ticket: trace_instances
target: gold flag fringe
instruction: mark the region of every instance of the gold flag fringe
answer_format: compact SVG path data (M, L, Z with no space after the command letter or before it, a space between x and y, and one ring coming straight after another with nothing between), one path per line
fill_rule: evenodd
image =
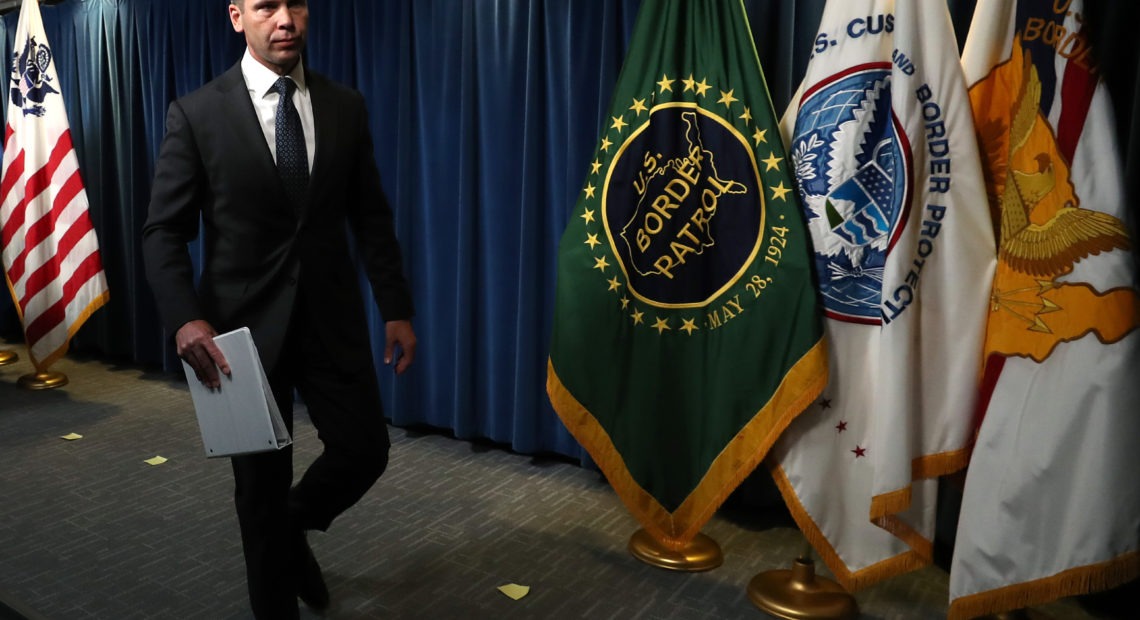
M872 497L869 518L870 522L897 537L910 547L909 551L867 567L854 571L850 570L799 500L794 488L779 464L774 462L769 465L775 481L801 531L844 588L853 592L894 576L930 565L933 561L933 541L924 536L897 515L911 508L911 486ZM951 474L964 468L968 463L970 454L969 447L956 450L918 457L912 460L912 481Z
M1140 577L1140 551L1131 551L1105 562L1072 568L1048 577L1007 586L954 599L950 605L948 620L961 620L1044 604L1061 598L1110 589Z
M65 355L68 349L71 339L94 312L107 303L110 298L110 290L104 290L101 294L94 298L84 309L72 324L68 326L68 337L60 347L50 353L41 360L32 354L30 345L28 347L28 354L37 372L44 373L56 361ZM13 284L5 272L5 281L7 285L21 325L24 325L23 309L17 301L18 297Z
M554 409L572 435L589 453L626 507L652 537L669 548L678 549L688 544L731 493L759 464L779 436L797 415L807 408L821 393L828 380L826 341L822 338L791 367L770 399L736 435L713 461L699 483L675 511L670 512L634 480L622 457L606 431L560 380L552 362L548 360L547 391Z
M29 346L29 355L37 372L44 373L53 364L67 353L71 339L93 313L108 302L110 297L110 292L106 290L91 301L68 328L68 336L61 346L52 351L42 360L37 360L32 354Z
M782 468L774 460L769 462L771 473L794 519L805 537L831 571L839 583L851 593L895 576L921 568L931 563L933 543L910 530L914 536L901 537L913 548L898 555L855 571L849 569L800 501Z
M917 457L912 460L912 482L951 474L966 468L970 455L969 447L956 450ZM873 496L870 509L870 518L878 524L879 520L891 519L895 515L909 509L911 504L911 487L908 486L897 490ZM885 529L892 529L881 525Z

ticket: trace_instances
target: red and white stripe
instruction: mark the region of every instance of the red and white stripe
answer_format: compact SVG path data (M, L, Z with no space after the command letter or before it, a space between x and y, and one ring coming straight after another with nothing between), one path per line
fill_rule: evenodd
M0 245L6 277L21 317L32 362L41 373L65 352L70 339L91 313L105 303L109 296L98 247L98 241L88 213L88 202L72 141L62 98L58 92L46 96L43 116L32 115L10 102L5 132L3 166L0 175ZM31 36L42 46L48 46L36 0L24 0L13 48L18 51ZM59 84L53 60L45 72L52 87L58 91Z

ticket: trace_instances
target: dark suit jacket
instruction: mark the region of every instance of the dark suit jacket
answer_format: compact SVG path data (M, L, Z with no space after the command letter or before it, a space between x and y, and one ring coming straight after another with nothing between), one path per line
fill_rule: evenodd
M413 310L390 210L384 196L374 158L363 96L313 72L306 72L315 123L316 146L307 202L299 211L289 201L257 119L238 63L223 75L170 105L165 136L157 160L148 219L143 229L143 250L148 280L155 295L164 325L172 334L190 320L206 319L221 333L245 325L251 329L267 372L272 370L283 348L289 322L295 310L307 310L310 321L338 365L358 370L371 359L365 311L346 231L353 230L356 246L384 320L410 319ZM204 253L201 282L196 290L187 244L198 235L200 217L203 225Z

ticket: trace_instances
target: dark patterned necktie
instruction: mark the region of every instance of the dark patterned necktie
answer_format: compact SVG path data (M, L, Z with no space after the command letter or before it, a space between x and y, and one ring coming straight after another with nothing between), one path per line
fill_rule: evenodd
M279 95L275 118L276 162L279 173L294 208L299 208L304 205L309 183L309 174L305 138L299 115L292 101L292 96L296 86L292 80L286 77L281 77L274 83L274 89Z

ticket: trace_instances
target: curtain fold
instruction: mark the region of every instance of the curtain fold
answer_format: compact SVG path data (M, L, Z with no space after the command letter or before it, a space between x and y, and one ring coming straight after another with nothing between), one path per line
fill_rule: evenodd
M397 381L389 368L377 365L388 415L397 426L426 425L449 430L459 438L486 438L525 453L555 453L580 459L585 455L554 415L545 393L545 359L550 336L556 248L589 166L641 0L325 0L312 3L307 66L361 90L368 103L376 157L393 210L417 307L415 325L421 342L415 366ZM72 342L75 350L178 371L169 336L163 333L143 273L138 237L149 203L149 188L169 103L231 67L243 53L244 40L232 30L222 0L69 0L41 8L54 54L111 291L111 303L95 314ZM786 106L807 61L824 0L744 0L776 110ZM378 363L384 349L383 320L369 301L370 335ZM9 59L18 14L4 14L3 50ZM0 295L0 328L14 319L10 300ZM201 246L190 248L196 265L200 264Z

